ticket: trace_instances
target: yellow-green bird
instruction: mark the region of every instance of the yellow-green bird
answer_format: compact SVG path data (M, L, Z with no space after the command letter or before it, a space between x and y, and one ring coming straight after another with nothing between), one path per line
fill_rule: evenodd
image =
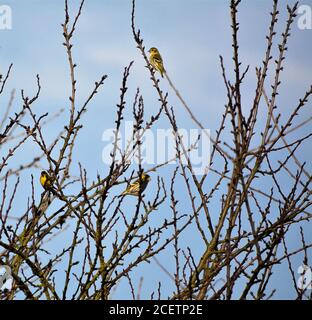
M141 189L141 193L145 190L148 184L151 179L149 175L147 174L142 173L141 175L141 179L138 179L136 180L126 188L126 190L120 195L128 195L139 196L140 191Z
M45 171L42 171L40 177L40 182L42 186L45 190L50 191L54 194L55 194L55 190L53 188L53 180L51 176Z
M165 72L164 66L163 65L163 61L161 56L157 48L153 47L149 49L150 57L150 62L153 67L158 71L159 71L162 77Z

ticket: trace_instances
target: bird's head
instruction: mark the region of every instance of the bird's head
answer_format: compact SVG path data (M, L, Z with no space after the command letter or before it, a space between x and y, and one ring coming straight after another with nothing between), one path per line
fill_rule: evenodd
M46 177L47 176L47 172L46 171L42 171L41 174L42 177Z
M142 179L143 181L147 181L147 182L151 180L150 176L147 174L142 174Z
M153 54L158 53L158 49L154 47L150 48L148 52L152 54L155 53Z

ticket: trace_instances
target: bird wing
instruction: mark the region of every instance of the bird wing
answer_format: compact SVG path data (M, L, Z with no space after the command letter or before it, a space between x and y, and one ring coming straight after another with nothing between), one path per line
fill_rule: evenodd
M154 57L154 61L157 63L162 64L163 62L162 58L159 54L155 54Z

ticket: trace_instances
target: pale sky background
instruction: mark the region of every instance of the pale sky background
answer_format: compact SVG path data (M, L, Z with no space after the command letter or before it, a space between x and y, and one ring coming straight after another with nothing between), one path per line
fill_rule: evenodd
M226 101L225 90L220 72L219 55L223 55L228 72L232 66L231 35L228 1L221 0L136 0L136 24L141 30L146 47L157 46L162 54L169 75L204 126L213 132L217 129ZM78 66L76 70L78 104L85 100L102 74L109 75L103 87L93 101L83 119L84 128L78 141L79 146L75 156L88 171L89 177L95 179L97 172L107 172L108 167L103 164L101 157L105 144L101 139L103 131L112 127L115 119L116 104L119 100L119 91L123 70L131 60L135 61L129 80L128 105L125 115L125 120L131 120L132 100L139 85L145 101L146 120L158 109L157 99L141 56L132 37L131 24L131 0L87 0L74 37L73 56ZM12 75L7 85L6 95L1 97L1 105L5 105L8 100L10 89L16 88L15 111L21 106L20 90L24 89L27 95L33 95L36 89L36 74L40 74L42 91L34 110L39 114L47 112L52 114L67 106L70 93L70 84L66 53L63 43L61 24L64 18L64 0L8 0L4 3L12 7L13 21L13 30L0 30L0 69L3 74L10 63L14 63ZM272 4L270 0L246 0L241 3L238 16L240 21L240 59L245 67L249 64L251 69L243 85L243 101L245 110L249 109L255 93L255 68L261 64L266 44L265 38L268 29ZM282 118L285 119L289 112L312 83L311 70L312 30L300 30L295 22L289 44L285 69L283 73L280 94L276 103L283 109ZM166 275L153 263L133 271L137 283L143 275L142 297L149 298L153 287L156 291L157 279L166 279ZM272 286L279 289L273 298L294 298L291 281L286 267L277 267ZM175 111L179 126L185 128L195 127L171 92L169 100ZM32 158L37 151L29 144L14 159L16 165ZM44 132L48 141L52 141L64 123L59 120L48 126ZM281 1L277 40L285 25L286 1ZM128 283L121 283L113 298L130 298ZM306 144L301 149L300 160L307 161L311 170L311 155ZM23 197L29 186L28 182L31 173L27 171L19 196ZM168 268L175 266L171 251L159 256L160 261L172 261ZM167 287L162 287L165 298L172 293L173 285L168 278ZM164 177L173 173L174 165L166 169L161 169L157 174ZM186 231L182 245L187 248L192 229ZM77 12L79 0L70 1L70 12ZM300 119L311 115L310 102L302 112ZM156 127L169 128L168 121L163 117ZM160 219L170 213L166 206L159 210ZM171 90L163 79L161 83L164 90ZM65 243L61 236L55 242L61 246ZM301 3L312 6L312 0L306 0ZM311 131L311 126L302 130L300 134ZM294 233L294 249L297 243L297 235ZM72 167L78 173L77 162ZM203 245L198 238L199 249ZM296 1L287 1L292 6ZM33 173L35 177L39 175L39 171ZM195 253L199 254L203 251L198 249ZM269 189L270 185L260 187ZM305 230L310 231L310 225ZM126 200L134 204L133 200Z

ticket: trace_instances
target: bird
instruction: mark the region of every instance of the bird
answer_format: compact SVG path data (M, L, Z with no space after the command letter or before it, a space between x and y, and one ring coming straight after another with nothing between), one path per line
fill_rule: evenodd
M160 73L163 78L163 74L166 72L163 65L163 61L161 56L157 48L153 47L151 48L150 48L148 52L150 53L150 58L149 60L151 64L156 70L160 72Z
M56 194L56 193L53 187L53 179L46 171L42 171L40 177L40 182L42 186L45 190L50 191L54 194Z
M148 184L151 179L149 175L147 174L142 173L141 176L141 178L139 178L136 180L126 188L126 190L120 195L128 195L139 196L141 190L141 193L145 190Z

